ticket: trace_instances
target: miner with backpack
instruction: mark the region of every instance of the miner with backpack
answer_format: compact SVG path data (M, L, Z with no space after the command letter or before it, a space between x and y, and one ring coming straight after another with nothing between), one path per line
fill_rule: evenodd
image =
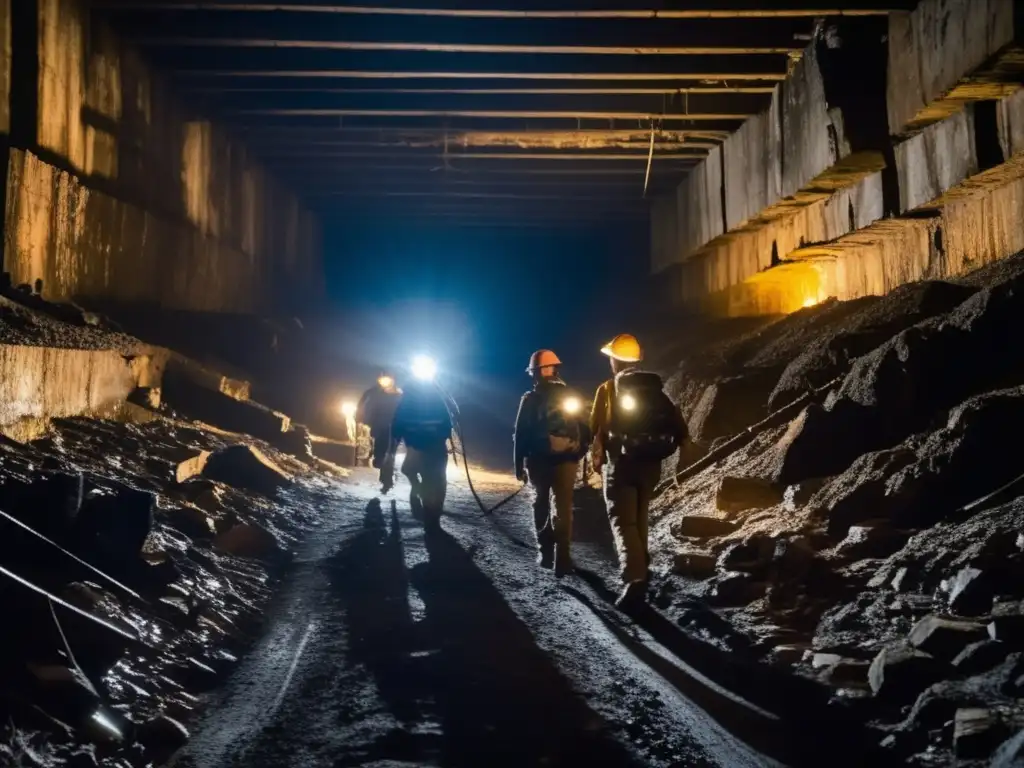
M615 605L628 612L646 601L649 562L648 543L648 513L654 490L660 480L662 462L682 447L688 436L688 429L679 408L669 399L657 374L641 370L642 351L636 337L622 333L604 346L600 351L610 358L613 377L599 386L593 402L590 425L594 438L591 454L594 470L602 473L605 502L620 564L620 572L624 588Z
M533 378L533 388L522 396L516 420L514 435L514 465L517 478L532 485L535 491L534 520L539 553L538 562L543 568L553 568L556 576L566 575L573 569L570 554L573 495L579 459L585 454L589 444L589 428L582 410L582 401L559 377L560 360L552 350L542 349L532 355L526 372ZM554 511L550 504L554 496Z

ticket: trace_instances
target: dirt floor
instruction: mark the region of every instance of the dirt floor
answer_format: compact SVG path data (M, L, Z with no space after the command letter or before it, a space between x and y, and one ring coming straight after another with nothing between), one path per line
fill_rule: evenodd
M1024 756L1024 712L1017 703L1024 680L1024 587L1024 537L1021 533L1024 467L1015 448L1024 421L1024 355L1015 331L1024 316L1024 254L948 283L935 281L906 285L888 295L843 303L832 301L781 318L682 325L674 343L662 327L660 344L673 346L676 364L662 363L665 375L689 422L700 456L806 394L820 390L811 403L800 403L751 441L660 495L652 524L652 544L660 575L654 602L664 615L714 648L728 648L744 659L814 682L843 715L869 725L873 742L899 763L918 765L1013 765Z

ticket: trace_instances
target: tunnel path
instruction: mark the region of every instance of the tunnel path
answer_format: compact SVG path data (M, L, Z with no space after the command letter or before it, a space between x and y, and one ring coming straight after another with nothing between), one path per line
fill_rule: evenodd
M528 538L529 494L521 495L492 521L483 520L463 482L453 482L443 532L427 536L409 513L406 485L399 485L397 503L376 497L369 473L357 472L354 480L338 486L336 503L304 548L277 599L269 606L267 633L230 681L222 701L212 706L176 765L192 768L223 766L571 766L750 766L774 764L728 734L670 680L676 665L671 655L606 604L600 583L612 576L607 537L594 509L581 510L576 558L589 578L558 581L533 564L533 552L515 543ZM739 701L726 716L766 731L772 718ZM511 490L510 478L480 472L477 489L495 499Z

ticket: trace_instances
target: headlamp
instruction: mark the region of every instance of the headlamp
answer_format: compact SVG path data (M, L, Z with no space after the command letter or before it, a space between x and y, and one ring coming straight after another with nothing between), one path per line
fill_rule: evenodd
M437 366L435 361L430 357L423 355L417 355L412 359L411 369L414 377L422 381L433 381L437 372Z
M357 406L354 402L346 401L341 404L340 409L343 416L347 418L352 418L356 414Z
M570 415L578 413L581 409L581 403L578 397L569 397L564 400L562 404L563 410Z
M629 394L625 394L620 397L620 405L624 411L632 411L636 409L637 404L635 398Z
M381 388L385 389L389 389L394 383L393 378L385 375L378 378L377 382Z

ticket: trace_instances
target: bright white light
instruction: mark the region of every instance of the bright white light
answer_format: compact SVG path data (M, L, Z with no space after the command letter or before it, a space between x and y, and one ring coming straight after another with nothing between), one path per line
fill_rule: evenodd
M346 401L341 404L340 408L341 414L347 418L352 418L355 414L357 409L357 405L350 401Z
M815 297L808 297L803 303L804 308L810 307L816 305L818 302Z
M633 411L636 407L636 402L633 396L626 394L621 397L620 402L623 409L627 411Z
M382 376L378 379L378 383L381 388L386 389L391 388L395 381L389 376Z
M415 377L423 381L431 381L435 378L437 370L436 362L431 358L424 355L418 355L412 359L412 372Z
M569 397L563 403L563 407L566 413L571 414L577 414L581 409L581 403L579 399L575 397Z

